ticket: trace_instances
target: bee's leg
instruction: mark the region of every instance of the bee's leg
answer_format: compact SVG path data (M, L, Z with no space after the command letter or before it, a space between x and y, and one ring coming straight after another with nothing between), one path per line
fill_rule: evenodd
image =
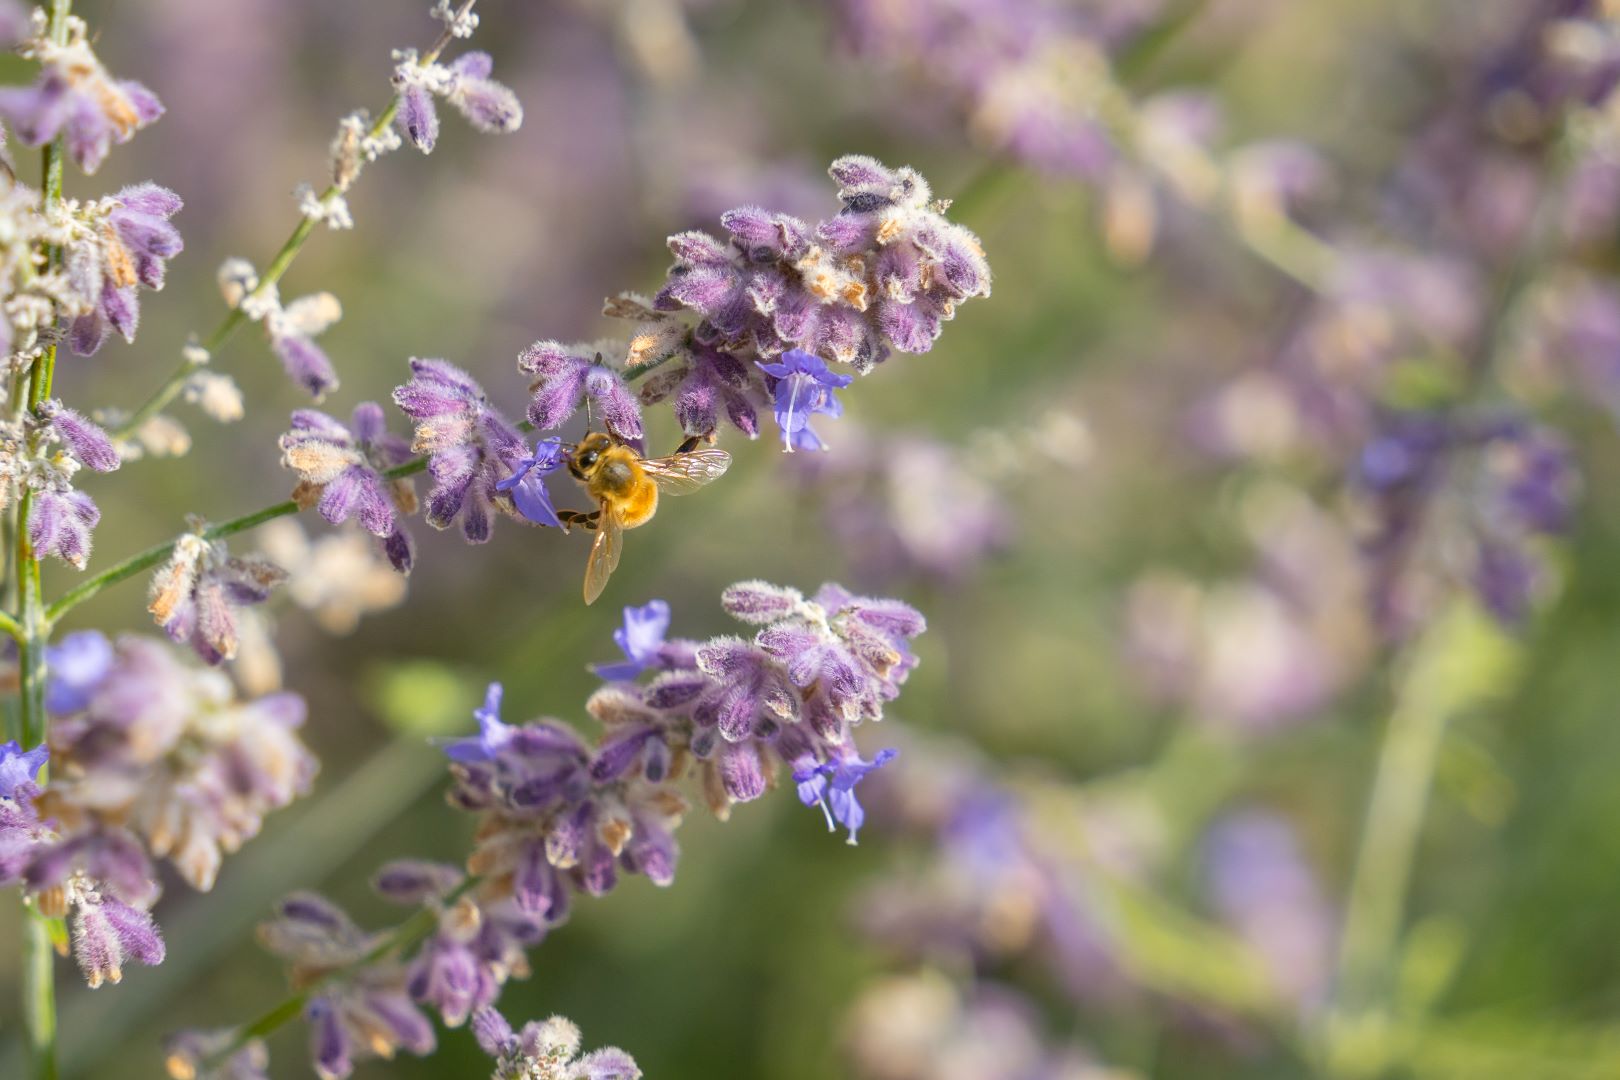
M597 528L600 516L600 510L585 512L565 509L557 511L557 516L563 524L565 533L572 526L577 525L588 530Z
M674 453L677 455L688 453L694 450L705 441L705 437L700 435L695 435L687 438L678 446Z

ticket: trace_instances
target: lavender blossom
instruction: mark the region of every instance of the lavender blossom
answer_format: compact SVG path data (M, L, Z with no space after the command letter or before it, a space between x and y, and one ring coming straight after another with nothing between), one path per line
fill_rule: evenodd
M411 359L412 380L394 390L394 402L416 424L412 452L429 454L428 470L435 483L427 499L427 520L434 528L445 529L460 519L465 538L471 543L487 542L492 528L492 507L519 517L511 496L497 485L521 469L537 467L521 435L489 402L483 390L466 372L444 360Z
M83 492L70 490L61 492L47 490L38 493L32 504L27 524L29 542L38 557L52 556L60 558L81 571L85 566L91 550L91 531L100 519L100 512L93 500Z
M837 825L843 825L848 831L848 844L856 845L858 831L865 819L865 812L855 794L855 789L861 780L896 756L897 750L887 749L879 752L870 763L860 758L858 753L850 752L841 760L806 765L796 770L793 775L800 800L805 806L819 806L826 816L829 832L835 831Z
M1263 812L1249 811L1230 815L1217 822L1205 840L1204 863L1212 899L1219 913L1261 957L1283 1000L1306 1012L1322 1003L1332 974L1334 927L1337 921L1286 820Z
M603 363L601 350L588 346L566 346L553 340L533 343L518 358L518 368L536 379L531 388L533 399L527 415L537 430L545 431L560 427L583 404L591 404L608 432L621 442L633 442L642 439L643 430L639 403L617 372Z
M439 123L435 97L444 98L478 130L487 133L510 133L520 128L523 116L522 106L510 89L490 78L494 62L487 53L474 51L464 54L449 64L419 62L415 50L400 50L394 55L397 61L393 81L398 97L397 124L407 139L423 153L432 152L438 137Z
M592 665L591 670L605 681L620 681L633 680L658 662L671 619L671 611L667 601L654 599L639 607L627 606L623 611L624 624L613 632L614 641L625 657L625 661Z
M824 360L798 349L784 352L778 362L758 366L773 379L770 385L777 422L781 430L784 449L789 452L800 450L814 451L826 448L809 424L810 416L820 414L835 419L842 415L842 407L833 391L850 386L852 376L831 373Z
M1488 610L1506 624L1523 621L1546 580L1537 540L1567 530L1579 481L1563 439L1514 415L1458 411L1452 414L1391 414L1363 449L1358 466L1358 490L1372 507L1373 526L1366 545L1374 578L1374 611L1382 627L1398 637L1408 633L1433 607L1441 580L1458 575L1457 550L1469 554L1462 566L1462 584L1473 588ZM1444 484L1466 467L1466 497L1451 498Z
M758 437L756 401L764 396L750 378L750 372L735 355L696 341L686 351L684 361L649 378L642 388L641 401L649 406L671 398L675 416L684 433L690 436L708 437L716 433L721 416L750 438Z
M538 441L533 453L510 462L513 472L495 485L495 491L505 494L520 517L535 524L562 529L563 524L558 516L543 478L564 467L567 460L567 451L559 438L551 438Z
M407 988L413 1001L438 1013L448 1027L460 1026L477 1010L493 1004L507 978L528 975L527 952L542 941L547 927L540 918L524 913L510 899L487 904L468 894L451 901L451 896L463 890L464 875L455 867L406 859L385 865L372 882L377 892L393 902L424 905L437 915L437 927L408 963Z
M166 263L184 250L181 235L168 219L182 208L182 201L173 191L149 182L124 189L86 210L86 218L81 227L88 238L69 244L65 260L77 293L90 299L89 310L72 320L66 338L76 355L93 355L114 331L133 343L139 320L139 287L160 291L165 281Z
M348 426L317 410L297 410L292 415L292 429L280 438L283 464L299 473L302 482L294 497L302 504L314 505L323 518L336 526L353 516L369 532L381 539L384 553L398 573L410 572L414 547L398 518L416 511L415 487L408 478L387 479L382 473L411 459L412 454L407 440L387 432L382 407L369 401L358 405Z
M304 719L304 702L294 694L275 693L250 701L238 701L230 681L218 672L190 667L176 659L170 648L154 640L126 636L105 658L106 642L73 641L72 652L91 661L55 672L47 697L65 707L53 722L51 736L57 768L42 799L62 834L60 849L67 857L78 858L83 838L115 831L142 852L168 859L194 889L210 889L224 857L258 832L264 817L308 790L317 765L296 734ZM62 859L53 848L42 853L33 879L61 878L63 870L47 868Z
M673 831L685 809L685 801L670 788L635 777L614 776L595 780L590 749L567 727L548 719L516 727L504 724L496 714L500 700L500 688L492 684L484 709L479 712L480 737L451 743L446 750L452 760L452 805L483 815L478 847L468 864L470 871L496 885L484 898L492 902L511 898L518 910L551 926L566 919L573 890L601 896L615 886L619 862L632 872L642 869L635 856L650 844L666 852L656 865L673 867Z
M202 660L213 665L235 657L239 641L236 610L265 602L276 585L286 580L287 572L267 560L257 556L231 557L223 541L206 539L194 531L178 539L172 557L152 578L148 611L175 642L188 643Z
M58 44L41 35L26 43L25 54L39 58L43 71L34 86L0 90L0 118L8 122L23 145L42 146L64 135L67 152L88 175L97 171L113 143L124 144L139 129L156 120L165 110L155 95L140 83L112 78L91 48L85 23L80 18L69 19L67 43Z
M288 376L318 402L338 387L339 381L331 359L313 340L341 318L341 306L332 294L323 292L299 298L283 308L268 311L264 319L272 349L281 361Z
M267 949L284 960L302 979L354 966L343 978L323 985L304 1005L312 1064L321 1080L341 1080L350 1075L357 1061L370 1057L388 1057L400 1049L421 1056L432 1052L436 1045L432 1024L412 1002L406 990L404 966L389 960L360 964L378 943L377 936L364 933L345 913L325 899L310 893L296 893L280 901L275 918L259 926L259 939Z
M760 358L771 359L795 347L829 361L849 364L863 374L894 350L925 353L962 300L990 294L990 274L980 243L971 231L945 220L922 177L909 168L892 170L870 158L849 155L834 162L829 171L839 185L843 212L813 227L798 219L746 206L722 216L730 243L696 232L677 234L668 243L677 260L653 305L661 311L693 310L702 318L694 331L694 340L736 357L755 350Z
M9 500L20 487L32 490L33 496L26 525L30 543L37 557L56 556L83 570L91 550L91 532L101 514L91 497L73 488L75 475L83 465L102 472L118 469L120 460L105 432L85 417L53 400L46 400L14 426L14 446L0 453L0 496Z

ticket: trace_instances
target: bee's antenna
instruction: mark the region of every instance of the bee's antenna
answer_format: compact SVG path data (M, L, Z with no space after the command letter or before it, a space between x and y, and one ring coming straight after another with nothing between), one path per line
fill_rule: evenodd
M585 405L587 416L587 435L593 431L594 427L594 422L591 398L586 394Z

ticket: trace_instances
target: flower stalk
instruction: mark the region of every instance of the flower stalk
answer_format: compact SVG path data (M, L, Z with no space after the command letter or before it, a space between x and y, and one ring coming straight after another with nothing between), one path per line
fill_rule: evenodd
M189 359L182 359L160 386L118 426L110 430L115 438L127 438L171 403L181 392L197 366ZM254 292L260 296L275 287L290 267L320 222L317 218L305 214L265 269ZM248 319L242 305L238 304L230 309L217 326L200 344L204 352L211 355L221 348ZM396 95L369 128L368 138L375 139L383 135L394 121L400 104ZM448 23L434 43L418 60L419 66L426 67L434 63L454 38ZM343 192L334 180L317 197L324 203ZM477 0L465 0L457 10L456 19L466 18ZM60 165L58 161L58 192L60 188Z
M18 641L19 709L18 726L22 744L28 748L46 742L47 717L45 709L46 662L49 622L44 613L39 562L27 531L34 494L26 489L17 503L17 515L10 534L15 553L13 586L19 615L8 629ZM37 910L30 908L25 919L22 983L24 1024L30 1075L34 1080L53 1080L57 1077L56 1010L54 987L54 952L46 921ZM42 149L43 211L48 215L62 200L64 168L64 139L60 136ZM51 395L57 347L53 341L34 362L28 374L26 408L33 409ZM67 44L72 0L51 0L47 33L53 43ZM61 252L53 248L46 252L47 261L53 264L61 260ZM14 387L13 403L19 413L24 406L17 399L21 387Z

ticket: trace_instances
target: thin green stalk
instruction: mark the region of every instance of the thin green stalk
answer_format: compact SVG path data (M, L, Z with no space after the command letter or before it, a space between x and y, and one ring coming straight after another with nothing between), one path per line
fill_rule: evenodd
M1400 928L1403 904L1410 883L1418 837L1424 820L1438 754L1449 718L1443 710L1400 704L1391 716L1378 759L1350 889L1344 931L1340 947L1339 1005L1352 1013L1378 1001Z
M169 541L132 556L91 578L85 580L51 604L45 613L47 624L54 625L64 613L96 595L104 589L143 572L165 561L173 554L177 541ZM247 530L274 519L298 513L302 508L297 502L289 499L241 516L205 528L200 534L206 540L221 539ZM417 458L382 473L384 477L392 479L405 477L423 471L427 464L427 458Z
M133 411L127 419L110 432L116 438L127 438L175 399L196 367L190 360L182 360L150 397ZM304 216L266 268L255 290L255 294L261 294L278 283L290 267L318 224L316 220ZM216 327L201 343L202 348L212 356L248 319L239 305L230 310ZM399 101L396 96L389 103L369 130L370 137L376 138L385 132L396 116ZM434 63L453 39L448 26L419 61L423 67ZM341 193L342 189L334 181L319 195L322 202ZM477 0L464 0L457 17L469 13Z
M56 957L47 922L34 906L25 904L22 918L23 940L22 976L23 982L23 1016L30 1051L29 1076L34 1080L55 1080L59 1076L55 1054L57 1030L54 991L54 962Z

